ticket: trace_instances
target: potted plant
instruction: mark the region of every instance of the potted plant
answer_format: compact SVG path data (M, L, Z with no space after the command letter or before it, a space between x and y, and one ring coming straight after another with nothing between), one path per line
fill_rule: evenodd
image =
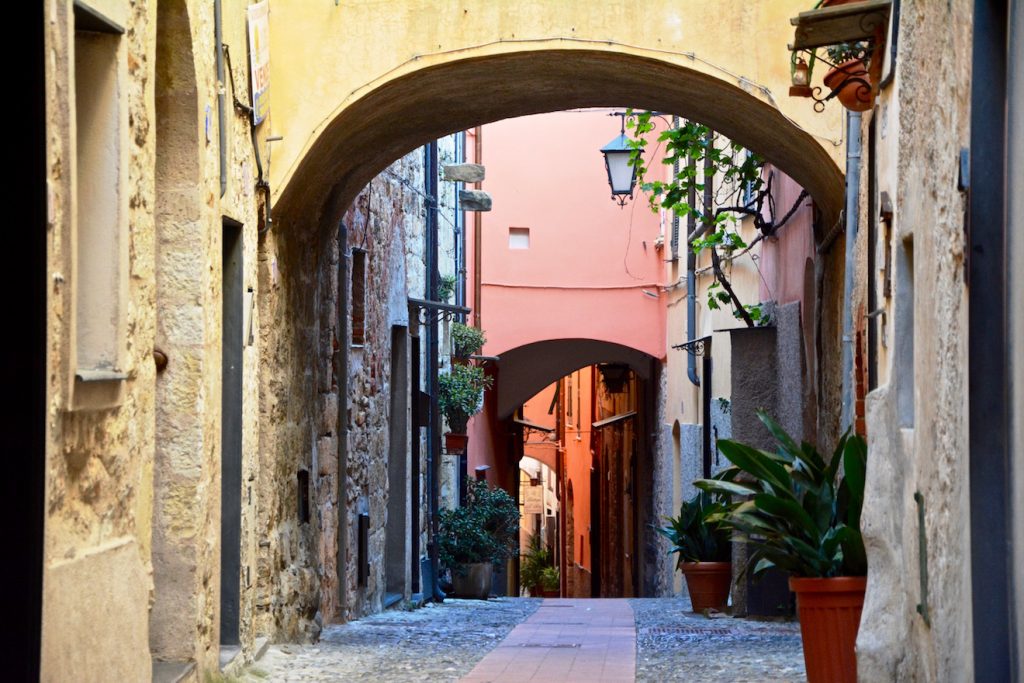
M810 443L798 445L779 425L761 411L759 417L780 445L774 454L729 440L718 440L718 448L733 465L725 478L695 481L696 485L706 491L742 497L721 513L709 516L734 531L734 539L745 540L750 546L750 566L756 576L775 566L790 572L790 589L796 593L808 683L856 681L855 644L866 584L867 561L860 525L866 470L867 447L863 438L848 431L842 436L830 460L826 460Z
M548 566L543 569L541 573L541 595L544 597L554 597L556 598L560 596L560 573L558 567L552 566Z
M669 553L678 553L677 567L684 575L694 612L702 612L706 609L724 610L728 601L732 575L730 531L719 522L709 521L728 509L727 498L701 490L691 499L683 502L678 516L666 518L668 526L654 528L672 543Z
M517 550L519 529L519 510L514 499L502 489L490 487L485 481L468 481L466 505L453 509L440 511L438 545L441 563L451 574L455 593L461 597L486 599L490 595L493 566L506 560Z
M824 84L846 108L852 111L866 111L872 107L874 98L873 88L868 70L867 44L861 41L853 43L840 43L828 46L826 49L833 66L823 79Z
M439 389L438 398L439 408L448 423L449 431L446 435L446 446L450 453L465 450L467 440L466 431L469 418L481 410L483 391L491 386L492 379L485 375L483 368L475 365L453 365L450 372L439 377Z
M477 328L471 327L461 323L456 322L451 325L451 333L452 355L453 359L457 361L467 362L470 356L478 352L483 346L486 341L485 335L483 331Z
M457 280L454 275L441 275L439 279L437 294L438 301L443 302L448 302L455 290Z
M533 535L530 539L527 552L523 555L520 566L520 582L523 588L529 589L531 596L541 596L543 591L542 582L542 574L545 568L552 566L552 559L550 550L541 544L541 539L539 535Z

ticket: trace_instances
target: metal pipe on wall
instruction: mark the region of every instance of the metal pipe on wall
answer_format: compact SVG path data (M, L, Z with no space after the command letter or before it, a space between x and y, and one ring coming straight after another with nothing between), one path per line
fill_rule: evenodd
M337 443L338 466L337 471L337 528L338 532L336 564L340 618L345 619L347 594L346 568L345 561L348 546L347 521L347 488L346 484L347 462L348 406L349 334L348 324L349 318L347 309L349 294L349 251L347 243L348 235L347 225L341 220L338 227L338 247L337 310L336 333L339 350L334 357L334 370L338 388Z
M225 195L227 187L227 163L226 156L227 152L226 109L226 99L224 72L223 32L222 11L222 0L214 0L215 42L218 113L219 155L220 197Z
M482 271L482 249L481 245L482 233L482 214L478 210L474 215L474 251L473 314L474 327L480 328L481 324ZM482 126L477 126L474 130L474 163L482 165ZM482 184L478 182L474 185L476 189L481 189Z
M427 332L428 391L431 397L431 410L428 427L428 492L430 516L430 538L429 549L432 578L432 598L439 602L444 600L445 595L439 586L440 569L438 540L439 524L439 484L441 472L441 422L437 401L439 389L438 372L439 339L437 317L433 311L429 311ZM436 302L438 287L438 163L437 140L425 145L425 189L427 209L426 232L427 245L426 254L426 300Z
M844 430L853 423L854 410L853 393L853 319L852 300L854 285L855 251L859 219L860 163L861 155L861 112L847 112L847 154L846 163L845 250L842 355L842 396L840 429Z
M686 244L687 258L687 341L693 341L696 337L696 255L693 250L691 237L696 229L696 218L694 212L689 212L687 219L687 240ZM696 356L687 348L687 374L690 382L695 386L700 386L700 380L696 372ZM692 208L696 201L696 189L692 183L689 188L687 202ZM691 172L695 171L696 161L691 158L689 162Z

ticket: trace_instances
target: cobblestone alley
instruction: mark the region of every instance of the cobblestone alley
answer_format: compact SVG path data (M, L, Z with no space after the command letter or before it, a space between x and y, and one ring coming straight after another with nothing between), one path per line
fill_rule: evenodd
M722 615L710 618L690 613L687 599L573 600L499 598L486 601L452 599L411 611L391 610L343 625L327 626L317 644L271 646L259 660L236 675L243 683L357 681L466 681L471 683L526 681L745 681L772 682L805 681L798 623L790 622L736 619Z

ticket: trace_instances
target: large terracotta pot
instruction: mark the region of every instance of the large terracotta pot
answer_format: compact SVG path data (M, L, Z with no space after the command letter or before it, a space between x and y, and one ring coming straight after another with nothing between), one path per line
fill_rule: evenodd
M869 74L862 59L853 59L842 63L830 70L823 79L825 87L831 91L836 89L847 79L856 79L845 84L836 94L836 98L848 109L852 111L866 111L872 109L874 95Z
M727 605L732 578L732 562L684 562L680 565L686 581L694 612L701 612L706 609L714 609L722 612Z
M448 453L461 453L465 451L468 443L468 435L449 432L445 433L445 448Z
M867 577L805 578L790 577L790 588L796 595L808 683L855 683L857 679L855 644L863 605Z
M463 565L452 572L452 582L454 591L457 596L462 598L481 599L485 600L489 597L492 586L493 567L491 563L474 563Z

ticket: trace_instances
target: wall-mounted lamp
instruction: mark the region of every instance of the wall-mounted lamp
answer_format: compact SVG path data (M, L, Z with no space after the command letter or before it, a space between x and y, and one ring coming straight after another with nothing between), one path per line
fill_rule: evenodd
M810 85L810 67L807 61L793 53L791 65L791 81L792 85L789 92L791 96L809 97L813 94Z
M628 144L624 131L625 114L620 114L622 122L619 135L611 141L600 150L604 157L612 198L623 208L627 198L632 200L636 177L636 168L630 164L631 149Z

